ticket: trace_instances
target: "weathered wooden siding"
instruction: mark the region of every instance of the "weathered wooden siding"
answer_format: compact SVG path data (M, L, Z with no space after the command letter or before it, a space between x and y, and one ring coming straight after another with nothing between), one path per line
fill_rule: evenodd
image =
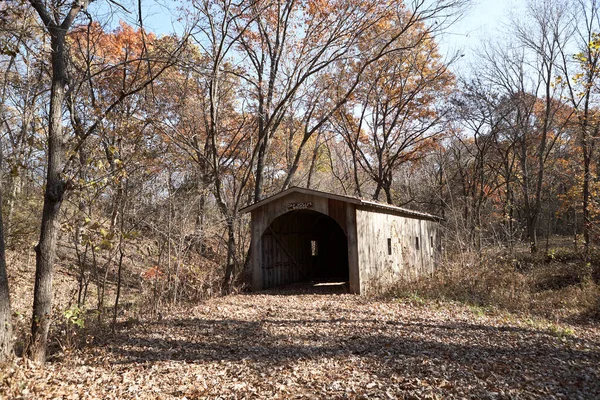
M346 234L347 234L346 203L338 200L330 199L328 201L328 210L327 214L335 220Z
M307 253L306 246L310 246L310 237L298 239L293 243L286 239L286 235L276 235L281 243L277 243L277 239L269 231L269 226L279 217L290 212L290 206L311 203L307 209L329 216L335 220L343 230L346 237L355 237L354 215L352 206L343 202L309 194L301 193L290 193L290 194L268 203L263 206L252 211L252 261L253 265L252 290L262 290L267 282L268 287L277 283L283 284L300 280L302 272L290 268L291 259L297 257L298 263L308 261L304 259ZM348 259L351 290L358 287L358 260L355 249L353 254L348 242ZM349 211L353 215L348 215Z
M349 280L349 288L350 293L361 294L360 276L359 267L358 242L356 216L356 209L354 204L346 203L346 219L348 247Z
M262 239L265 232L272 222L280 216L289 212L288 205L291 203L312 203L311 209L315 211L327 214L328 210L328 199L316 196L299 193L294 193L266 204L264 206L252 211L251 215L252 221L252 257L253 267L252 290L262 290L264 286L264 279L263 275L265 262L270 262L273 260L263 260L263 247L272 245L270 242L264 244ZM266 248L264 250L271 250Z
M421 275L432 272L435 267L438 244L438 223L434 221L413 218L375 211L371 209L360 208L356 210L357 244L359 271L360 293L379 293L392 287L398 281L404 279L413 279ZM417 248L417 237L420 244ZM391 246L391 254L388 253Z
M265 232L262 238L263 254L262 264L263 268L263 287L272 287L302 281L308 277L308 271L306 267L310 262L310 242L311 238L309 234L271 233Z

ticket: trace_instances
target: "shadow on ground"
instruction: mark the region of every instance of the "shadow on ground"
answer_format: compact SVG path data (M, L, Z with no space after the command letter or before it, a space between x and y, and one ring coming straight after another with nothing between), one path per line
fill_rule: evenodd
M387 380L397 377L424 380L446 380L457 386L467 387L478 382L493 388L528 388L528 392L544 397L550 393L562 393L592 398L600 395L600 354L598 342L571 336L560 336L553 332L510 326L495 326L459 320L455 323L437 322L408 315L401 320L380 319L374 314L369 315L368 308L355 309L351 306L326 308L304 303L279 309L280 296L272 296L269 305L254 306L249 294L247 307L253 311L251 315L242 314L239 318L218 318L219 310L197 317L169 319L137 326L122 326L117 334L94 344L107 347L115 356L118 364L175 360L190 363L229 362L271 366L330 360L342 364L359 359L363 368L370 365L380 379Z

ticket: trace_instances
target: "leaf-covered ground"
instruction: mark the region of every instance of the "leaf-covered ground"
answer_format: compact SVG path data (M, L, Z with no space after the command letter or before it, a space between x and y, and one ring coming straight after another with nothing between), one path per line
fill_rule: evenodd
M2 369L0 389L5 398L197 399L204 398L358 398L366 399L489 398L560 398L585 399L600 398L600 334L597 326L568 326L517 318L501 313L486 313L456 304L428 304L420 305L341 294L271 294L237 295L211 300L203 304L170 313L160 319L123 323L113 336L88 336L88 343L81 351L41 367L23 360Z

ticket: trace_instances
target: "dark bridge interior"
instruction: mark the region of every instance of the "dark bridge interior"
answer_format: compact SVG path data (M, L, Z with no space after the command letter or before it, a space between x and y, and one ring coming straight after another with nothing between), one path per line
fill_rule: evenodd
M310 210L295 210L278 217L266 230L262 235L263 285L264 289L300 282L346 282L349 278L347 238L342 229L334 219L324 214Z

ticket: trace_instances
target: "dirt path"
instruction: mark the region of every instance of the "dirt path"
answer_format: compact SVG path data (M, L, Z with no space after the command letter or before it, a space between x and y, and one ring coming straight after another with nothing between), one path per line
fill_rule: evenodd
M188 398L494 398L600 398L600 336L598 327L573 327L521 320L505 315L486 315L459 305L411 305L398 302L373 300L351 295L290 295L241 295L212 300L202 305L165 316L159 321L123 325L114 337L89 337L90 344L81 353L61 362L50 363L44 369L22 362L3 374L0 389L9 397L20 395L24 398Z

